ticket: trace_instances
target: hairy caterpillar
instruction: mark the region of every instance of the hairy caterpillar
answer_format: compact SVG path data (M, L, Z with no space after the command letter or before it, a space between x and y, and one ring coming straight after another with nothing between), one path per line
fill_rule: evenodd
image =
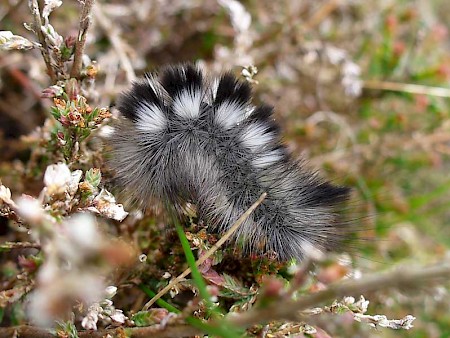
M245 253L257 253L276 252L279 260L293 258L302 259L311 246L322 251L334 250L349 234L348 226L340 222L338 206L348 198L350 189L333 185L319 178L317 174L304 169L300 161L292 159L286 148L281 142L279 129L272 116L272 108L265 105L255 107L251 103L251 88L247 82L239 81L230 73L226 73L217 78L210 78L196 66L188 64L165 68L159 75L149 74L132 85L131 89L122 95L118 103L118 109L123 117L116 127L112 142L113 154L112 165L119 181L134 198L144 203L154 198L172 203L180 211L187 202L197 205L198 217L206 222L211 229L218 232L226 231L264 191L268 197L239 228L233 238L242 243Z

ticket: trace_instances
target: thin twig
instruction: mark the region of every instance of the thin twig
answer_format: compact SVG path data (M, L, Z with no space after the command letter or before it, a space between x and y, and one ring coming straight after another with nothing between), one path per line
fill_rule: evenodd
M401 92L405 92L413 94L418 94L435 96L440 97L450 97L450 88L438 87L434 87L422 85L412 84L407 84L394 82L371 80L367 80L363 82L363 87L368 89L383 90L397 91Z
M48 47L43 33L41 27L43 26L38 1L36 0L29 0L28 3L29 7L34 18L34 30L38 38L41 45L40 49L46 65L48 75L49 75L52 83L56 83L57 77L55 72L51 64L51 60L48 51Z
M98 3L94 12L98 23L105 33L110 41L116 53L125 72L128 82L133 82L137 78L130 60L126 52L127 47L120 37L117 27L113 24L105 14L102 7Z
M201 330L185 324L174 324L165 326L159 325L155 325L147 327L123 328L122 327L110 329L99 330L95 331L91 330L81 331L78 332L78 337L83 338L101 338L109 336L112 337L128 337L133 338L156 337L182 337L193 336L201 333ZM55 334L51 330L44 328L25 325L20 325L22 326L0 328L0 338L20 337L23 338L55 338Z
M249 312L228 315L225 323L221 320L212 321L208 325L222 325L227 324L233 327L237 326L246 328L256 324L277 320L298 320L300 311L346 296L354 295L358 296L367 292L380 291L390 288L406 289L419 286L427 285L426 282L435 281L440 279L447 280L450 276L450 263L445 260L433 266L402 267L383 273L375 273L356 280L347 280L331 285L328 289L305 296L296 301L282 298L266 307L253 307ZM103 337L109 335L118 337L121 333L133 338L148 337L181 337L190 336L201 333L201 330L182 324L173 323L163 327L159 325L139 328L119 328L94 331L79 331L79 337ZM55 336L47 329L23 325L18 327L0 328L0 338L19 336L23 338L50 338Z
M41 247L42 246L38 243L26 242L3 242L5 243L0 244L0 250L9 250L16 249L33 248L40 249Z
M196 266L199 266L203 263L216 251L220 248L239 227L250 215L263 201L268 194L264 192L254 204L244 213L241 216L221 238L218 242L213 245L202 257L196 261ZM154 303L191 272L191 268L188 268L171 282L157 294L148 302L145 305L143 309L148 310Z
M79 29L74 49L74 59L70 75L73 78L79 78L81 72L82 64L82 57L84 53L85 44L87 36L87 32L89 28L91 20L90 14L95 0L85 0L81 10L80 21Z
M239 313L239 316L229 315L228 324L243 327L248 327L255 324L278 320L293 320L298 319L298 312L312 307L316 307L325 302L352 295L358 296L365 293L375 291L382 291L388 288L392 288L405 289L425 285L425 282L440 279L448 279L450 276L450 262L444 261L433 266L405 267L399 268L383 273L377 273L354 280L347 280L331 285L328 289L305 296L295 301L283 299L264 308L256 307L249 311L244 313Z

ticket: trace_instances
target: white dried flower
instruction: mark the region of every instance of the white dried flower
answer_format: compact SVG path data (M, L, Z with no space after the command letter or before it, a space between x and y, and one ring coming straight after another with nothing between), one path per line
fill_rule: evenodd
M101 302L101 306L104 308L110 308L112 307L113 309L113 301L109 299L105 299Z
M223 46L218 46L216 49L216 54L219 59L223 59L223 61L234 65L248 65L253 63L253 59L250 54L250 50L253 43L253 38L250 30L249 30L251 23L251 16L250 14L241 3L235 0L219 0L219 4L228 10L231 20L232 25L237 34L234 36L234 46L233 51Z
M94 198L93 202L93 206L88 208L88 210L93 212L98 213L104 216L118 221L122 221L128 214L124 209L122 204L117 204L113 195L105 189L102 189L100 193Z
M342 49L332 46L327 46L326 50L325 51L327 56L329 60L333 65L337 65L344 61L347 55L346 51Z
M99 302L94 302L90 307L89 305L88 312L93 312L97 313L98 316L103 310L103 309Z
M360 80L355 78L349 77L344 77L341 82L344 88L345 94L351 97L357 97L361 95L362 91L362 85L364 83Z
M308 315L317 315L322 313L325 311L321 308L318 307L314 308L313 308L302 311L302 313L304 313Z
M75 170L75 171L71 173L71 178L67 185L67 191L72 197L78 190L78 185L81 179L83 173L82 170Z
M258 72L258 71L257 67L253 65L249 65L249 66L243 68L241 72L242 76L250 83L254 84L258 84L259 82L256 80L254 78Z
M239 32L245 31L249 29L251 22L251 16L246 10L244 6L239 2L235 0L219 0L219 4L224 7L229 11L233 27Z
M180 289L178 285L174 285L170 290L169 293L171 297L172 298L173 298L180 293L181 290Z
M361 295L359 300L355 303L355 306L359 309L361 313L363 313L367 312L368 307L370 302L368 301L370 300L365 300L364 296Z
M102 240L101 235L98 230L94 217L87 213L80 213L73 216L62 225L68 239L62 243L61 250L69 254L69 257L75 260L78 257L84 257L89 251L97 249L99 247Z
M412 328L413 327L412 322L417 318L411 315L408 315L403 318L399 320L390 320L392 326L393 324L394 327L389 327L396 329L398 328L408 330ZM397 326L398 324L398 327L396 327Z
M317 332L317 331L314 327L307 324L305 324L303 325L303 329L302 331L307 334L311 335L315 335Z
M72 179L72 175L70 170L66 164L62 163L59 163L48 166L45 172L44 177L44 183L47 189L47 193L50 195L64 193L68 189L68 185L70 184Z
M99 129L97 129L97 135L103 138L108 138L113 135L115 130L114 127L107 125L101 125Z
M401 319L395 320L390 320L384 315L367 315L356 313L354 315L354 319L359 322L364 322L370 324L368 325L374 327L379 326L394 329L403 329L408 330L413 327L412 322L416 319L413 315L408 315Z
M62 0L45 0L44 3L44 7L42 13L42 15L46 22L48 23L48 18L51 12L62 5Z
M102 282L102 278L93 272L85 273L78 271L63 271L59 270L55 278L47 283L39 283L36 289L30 294L28 311L31 319L38 324L48 326L52 324L62 313L62 311L66 310L69 304L68 300L74 301L75 300L89 304L94 302L99 299L104 289ZM96 324L95 317L92 312L90 317L85 320L85 324L94 329L93 324Z
M123 311L118 309L115 309L114 313L110 315L110 318L114 321L118 323L123 324L127 318L123 313Z
M25 38L21 36L15 35L10 31L0 31L0 49L3 50L28 50L34 48L35 46L32 42Z
M57 33L57 32L52 25L48 24L44 25L46 26L41 26L41 30L48 41L50 45L54 46L59 48L63 43L64 41L63 37Z
M359 77L361 73L361 70L359 66L355 63L351 61L347 61L343 64L342 71L344 77Z
M0 44L3 44L11 39L14 35L11 31L0 31Z
M10 189L3 185L0 185L0 204L4 203L10 205L14 205L14 203L12 199L11 198L11 193Z
M81 324L84 329L89 330L97 330L98 315L96 312L92 311L91 311L87 313L87 314L82 320Z
M124 315L122 310L115 308L112 301L109 299L105 299L100 302L96 302L89 306L87 312L86 316L83 318L82 325L85 328L91 327L93 329L97 329L97 324L100 319L104 326L112 323L111 322L122 324L129 318ZM114 286L108 286L105 290L108 297L112 297L118 289Z
M29 196L23 196L19 198L17 203L18 211L21 217L23 217L25 220L33 225L42 222L46 216L41 204L39 201Z
M349 96L353 97L357 97L361 94L362 90L362 86L363 82L360 78L361 70L359 66L355 63L351 61L347 60L343 65L342 70L342 79L341 84L343 85L345 93Z
M106 298L110 299L115 296L115 295L117 292L117 287L113 286L108 286L105 290Z

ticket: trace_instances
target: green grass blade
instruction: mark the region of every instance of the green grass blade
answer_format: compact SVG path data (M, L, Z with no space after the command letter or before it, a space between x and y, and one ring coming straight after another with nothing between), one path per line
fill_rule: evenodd
M177 314L181 313L181 311L177 309L177 308L163 300L164 299L158 299L156 302L156 304L166 309L170 312L176 313ZM139 287L139 288L151 298L155 296L157 294L154 292L144 284L140 284Z

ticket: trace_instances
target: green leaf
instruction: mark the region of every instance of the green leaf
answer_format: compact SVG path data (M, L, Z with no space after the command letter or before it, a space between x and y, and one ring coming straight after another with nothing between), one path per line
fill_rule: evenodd
M225 281L223 285L222 285L224 289L220 291L220 295L224 297L230 298L239 299L243 297L247 297L256 293L247 288L242 285L238 280L227 274L223 273L222 275Z
M56 324L56 332L58 337L62 336L70 338L78 338L78 333L76 328L73 322L71 321L61 322L63 321L57 321ZM64 332L65 335L63 335L57 332Z
M207 289L206 284L196 265L196 262L188 241L181 225L172 208L168 205L168 209L176 228L177 233L180 239L187 261L190 268L192 277L207 308L215 318L219 318L222 311L212 303L210 295ZM219 322L217 326L214 327L195 318L190 317L185 320L193 326L201 329L211 334L226 338L236 338L241 336L241 333L237 328L228 326L224 321Z
M93 111L85 115L87 116L85 116L87 123L88 123L92 121L96 118L97 118L100 112L100 110L97 106Z
M73 48L70 48L63 44L60 49L61 55L62 60L65 61L69 60L71 56L73 53Z
M50 109L50 111L52 115L55 119L59 119L61 115L61 114L60 110L56 107L52 106Z
M137 327L143 327L150 326L156 324L157 324L161 321L159 319L155 318L155 314L154 312L150 310L151 311L142 311L138 312L131 317L131 318Z
M197 287L199 290L200 295L205 302L208 308L211 309L215 308L211 301L210 293L207 290L206 284L203 278L196 265L196 261L194 256L191 250L190 245L187 239L183 229L176 216L172 212L172 218L175 224L176 230L181 242L188 264L191 269L191 274Z
M85 175L85 180L93 186L97 188L101 181L101 173L100 169L96 168L92 168L88 170Z
M176 313L180 313L182 312L170 304L166 302L162 299L161 298L156 301L156 304L166 309L171 312ZM140 289L146 293L149 297L153 298L156 294L155 292L154 292L144 284L140 284L139 287Z

